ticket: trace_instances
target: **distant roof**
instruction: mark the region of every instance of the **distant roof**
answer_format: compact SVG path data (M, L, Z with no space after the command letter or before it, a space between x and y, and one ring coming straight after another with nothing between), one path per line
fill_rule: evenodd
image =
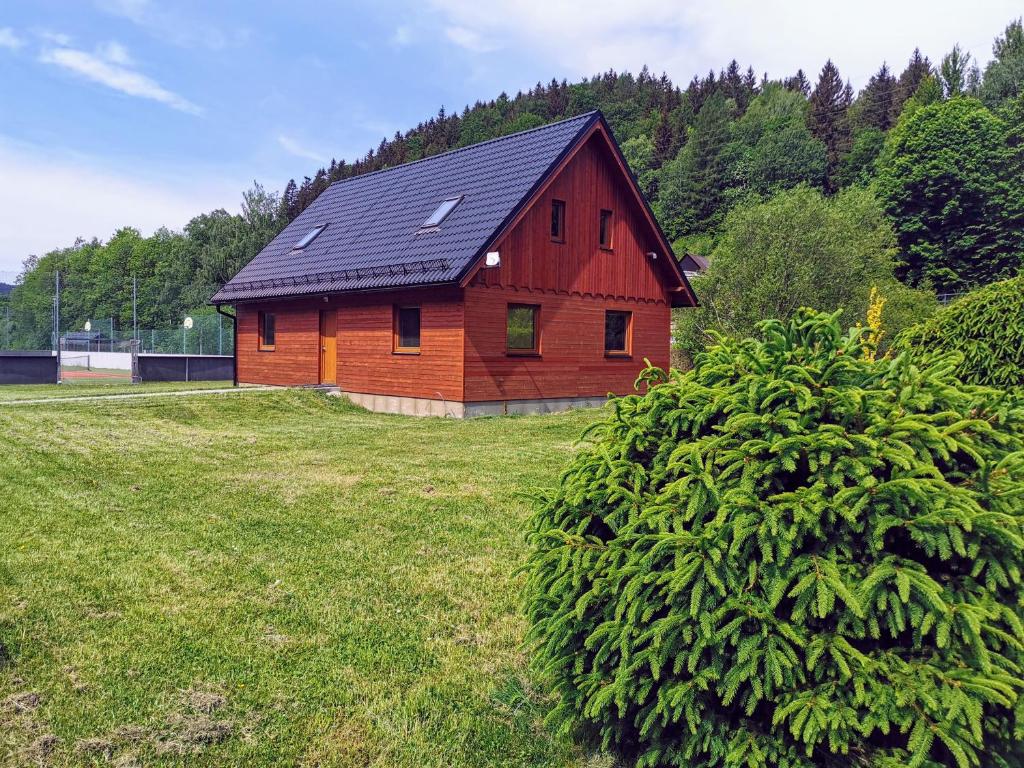
M687 276L698 275L706 271L709 264L708 258L700 255L686 252L680 260L680 265Z
M455 282L468 270L495 233L517 214L540 184L596 122L604 120L596 110L577 117L410 162L400 166L358 176L332 184L211 299L215 303ZM458 198L458 202L437 226L425 226L441 204ZM304 237L325 224L325 228L301 249L295 248Z

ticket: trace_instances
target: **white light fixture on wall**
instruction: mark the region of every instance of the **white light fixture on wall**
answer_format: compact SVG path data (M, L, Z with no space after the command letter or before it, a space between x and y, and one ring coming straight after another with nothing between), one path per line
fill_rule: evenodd
M501 261L500 257L500 253L497 251L491 251L486 254L485 259L485 267L496 267L500 266Z
M648 252L647 256L653 260L657 260L658 254L657 253L652 251L653 252Z

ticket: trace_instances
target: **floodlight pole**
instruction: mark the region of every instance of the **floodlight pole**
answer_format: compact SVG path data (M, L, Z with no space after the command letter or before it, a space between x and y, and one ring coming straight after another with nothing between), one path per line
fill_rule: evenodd
M132 294L133 316L133 340L138 340L137 306L137 279L135 275L132 276Z
M60 281L60 273L58 269L55 273L54 321L54 343L56 350L57 376L57 384L62 383L62 379L61 374L62 370L61 363L61 355L59 330L60 324L60 292L61 288Z

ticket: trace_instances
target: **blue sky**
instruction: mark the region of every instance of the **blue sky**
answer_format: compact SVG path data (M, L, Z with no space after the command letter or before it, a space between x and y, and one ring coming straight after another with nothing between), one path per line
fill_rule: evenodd
M555 77L574 79L609 68L637 70L645 63L684 85L694 73L720 68L732 57L777 77L802 67L815 74L829 55L858 87L884 59L899 70L916 44L935 60L959 41L984 64L994 36L1021 10L1012 2L992 0L975 7L952 1L893 3L870 0L834 11L810 0L696 2L565 0L385 0L373 3L234 0L203 2L196 0L6 0L0 7L0 280L12 277L26 256L73 242L76 236L108 238L118 226L133 225L148 233L161 224L179 229L192 215L217 207L237 210L240 192L255 180L276 191L291 177L301 178L332 157L353 159L398 130L406 130L444 105L450 110Z

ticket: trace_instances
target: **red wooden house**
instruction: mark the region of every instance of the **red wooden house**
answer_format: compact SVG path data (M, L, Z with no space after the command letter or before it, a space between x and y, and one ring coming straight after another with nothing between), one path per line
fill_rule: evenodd
M287 385L332 385L361 405L380 411L453 416L554 410L603 402L609 393L629 394L645 357L659 367L669 365L670 308L696 305L692 290L632 176L602 115L593 113L335 183L214 296L214 304L236 306L236 369L239 382Z

